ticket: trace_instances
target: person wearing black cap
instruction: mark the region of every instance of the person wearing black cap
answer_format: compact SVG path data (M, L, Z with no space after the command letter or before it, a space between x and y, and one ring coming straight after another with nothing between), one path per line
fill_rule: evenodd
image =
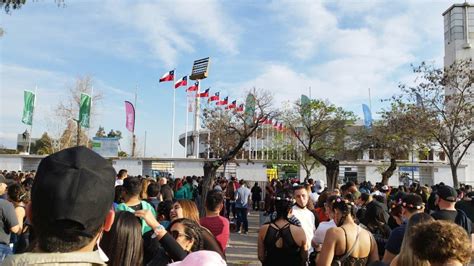
M20 230L20 226L12 203L6 200L0 198L0 251L0 262L2 262L4 258L13 253L9 245L10 241L10 233L18 233ZM4 176L0 174L0 196L4 195L6 191L7 187L7 180Z
M114 197L115 171L110 162L86 147L73 147L53 154L43 159L40 163L31 192L31 202L27 208L27 215L31 221L37 237L37 242L31 252L6 257L3 265L68 264L93 265L105 265L106 258L93 251L99 241L103 231L109 231L114 221L114 212L112 208Z
M474 221L474 192L470 191L472 192L467 192L467 193L462 200L458 201L455 205L456 210L460 210L464 211L471 221Z
M454 188L447 185L439 187L437 191L438 198L436 199L435 203L440 209L431 214L435 220L443 220L452 222L457 224L461 226L466 230L468 234L471 234L472 228L472 222L462 210L457 210L455 207L458 195L456 190Z
M385 246L385 252L382 260L385 264L389 265L396 255L400 254L400 250L404 236L408 220L415 214L424 212L425 207L421 197L418 194L411 193L404 196L401 201L402 210L402 214L404 221L400 226L392 230Z

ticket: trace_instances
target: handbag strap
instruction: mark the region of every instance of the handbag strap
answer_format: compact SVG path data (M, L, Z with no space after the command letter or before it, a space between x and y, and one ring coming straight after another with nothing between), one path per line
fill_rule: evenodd
M347 251L346 255L345 253L343 257L341 257L339 261L343 262L344 261L347 259L354 250L356 245L357 245L360 233L360 226L357 226L357 233L355 241L353 245L349 251ZM347 236L346 237L347 239Z

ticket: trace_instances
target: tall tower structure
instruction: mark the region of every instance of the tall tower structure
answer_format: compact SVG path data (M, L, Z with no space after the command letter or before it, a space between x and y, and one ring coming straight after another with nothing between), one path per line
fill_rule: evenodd
M465 3L459 4L454 4L450 7L442 14L444 18L444 46L445 50L444 61L444 67L448 67L457 60L474 59L474 6L466 1ZM474 148L472 144L464 156L461 164L467 165L464 180L461 173L458 172L459 182L465 182L472 183L474 180ZM448 95L454 93L452 89L446 87L445 94Z

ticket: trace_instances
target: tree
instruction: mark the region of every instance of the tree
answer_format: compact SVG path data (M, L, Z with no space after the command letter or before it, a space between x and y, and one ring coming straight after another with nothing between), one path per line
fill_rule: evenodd
M203 165L204 174L202 195L201 214L204 213L205 200L209 189L211 189L219 167L235 159L236 155L240 152L246 142L263 123L267 119L273 119L277 115L276 111L272 110L272 98L269 93L262 91L256 91L248 94L245 113L222 109L218 107L208 107L203 110L202 119L204 127L211 131L212 136L210 139L210 151L215 157L206 159Z
M26 0L1 0L0 3L0 8L2 8L2 6L5 12L6 13L8 14L12 11L10 10L15 10L19 9L24 5L26 4ZM65 4L64 0L54 0L54 1L58 6L59 7L63 7L66 5Z
M420 124L415 124L408 122L416 120L418 115L417 110L406 104L392 104L388 110L382 110L381 115L381 119L373 123L372 128L359 128L358 132L354 135L355 142L358 150L365 150L380 151L384 156L387 155L390 159L390 164L381 172L382 178L381 182L387 185L389 179L393 174L397 167L397 160L408 160L408 153L426 147L430 141L430 137L425 130L419 130ZM420 120L421 125L425 124Z
M431 138L433 142L438 143L448 158L451 170L454 186L458 187L459 183L458 180L457 169L472 143L474 138L474 111L473 104L474 96L473 91L474 73L472 70L472 60L460 60L443 69L424 63L412 68L417 77L413 85L408 85L404 84L400 85L401 94L392 97L392 105L398 106L402 110L416 114L408 122L419 131L425 131Z
M77 127L77 120L79 116L79 109L81 93L91 94L93 81L90 76L77 77L74 85L69 88L69 93L67 99L59 103L55 110L56 118L54 122L58 124L58 127L64 128L60 137L60 149L63 149L77 145L88 145L89 140L85 131ZM91 124L96 116L95 107L103 97L101 92L97 90L94 90L94 95L92 95ZM77 139L79 135L79 142Z
M345 151L346 131L346 126L351 124L355 119L354 114L332 104L327 101L316 99L312 99L305 103L296 102L288 112L286 112L284 119L288 129L294 134L302 146L304 151L326 168L326 176L329 189L334 189L337 183L337 179L339 175L339 161L341 154Z
M35 153L42 155L48 155L54 153L53 142L51 138L49 136L47 132L44 132L41 137L41 138L36 141L35 144L35 148L36 152Z

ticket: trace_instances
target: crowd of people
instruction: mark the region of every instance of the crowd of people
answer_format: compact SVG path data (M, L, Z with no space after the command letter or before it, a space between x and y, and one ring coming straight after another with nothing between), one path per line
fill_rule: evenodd
M471 261L471 234L474 215L474 193L468 184L457 189L441 183L431 187L414 183L410 186L392 187L382 184L348 182L330 191L321 180L308 179L303 182L273 180L261 187L255 182L252 187L244 180L235 178L217 178L209 191L203 189L203 177L189 176L174 179L166 177L130 176L125 168L116 173L110 162L85 147L75 147L58 152L43 159L35 172L0 171L0 246L0 261L4 265L69 264L94 265L226 265L226 254L231 230L244 235L249 233L248 214L252 209L261 213L265 219L258 232L256 255L263 265L464 265Z

